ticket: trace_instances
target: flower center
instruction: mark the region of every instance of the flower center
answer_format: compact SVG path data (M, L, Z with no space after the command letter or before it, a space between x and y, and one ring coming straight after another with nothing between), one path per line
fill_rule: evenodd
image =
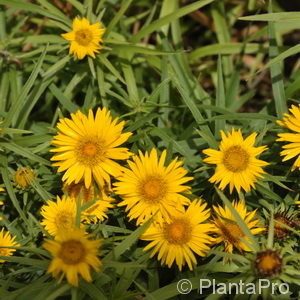
M172 223L164 225L164 234L165 238L168 242L172 244L176 244L180 245L185 244L191 239L191 227L188 221L187 220L179 219L175 219Z
M67 211L62 211L64 212L61 212L57 215L55 220L58 228L69 229L73 227L74 223L74 217L71 213Z
M90 156L91 156L91 157L96 155L97 151L97 144L90 142L89 142L84 145L83 144L82 150L85 155Z
M273 275L279 274L281 272L282 264L282 260L277 251L271 250L264 250L266 251L259 252L257 255L255 262L256 269L259 275L263 277L269 277Z
M58 255L63 261L66 264L71 265L75 265L83 261L86 255L86 252L84 247L82 243L78 241L74 240L71 240L64 242L61 244L61 248Z
M105 154L102 143L95 138L93 139L86 140L79 142L76 152L76 157L79 162L86 166L92 167L98 164L99 162L104 160L105 156L104 157Z
M93 37L93 36L90 30L86 29L82 29L75 32L75 41L82 46L86 46L92 41Z
M244 236L244 233L236 222L225 222L224 224L220 222L216 223L218 224L225 238L232 244L238 243L240 239L240 238Z
M289 233L289 229L286 228L280 224L276 223L274 225L274 233L277 238L281 239L285 238L288 234ZM286 217L283 215L275 215L274 218L274 220L286 225L291 226L289 227L293 226L293 222L287 217Z
M69 197L76 199L79 197L80 192L82 192L82 200L83 204L85 204L90 201L93 200L94 196L93 188L91 187L87 189L84 184L83 182L80 182L76 184L74 183L69 184L71 185L66 185L66 187L65 187L68 193Z
M165 196L166 192L166 185L163 179L162 179L158 177L150 177L143 181L140 188L140 192L144 199L148 202L158 202Z
M223 163L228 170L235 173L236 172L240 172L244 170L248 167L249 161L249 156L248 152L243 149L239 146L233 146L224 151L223 159Z

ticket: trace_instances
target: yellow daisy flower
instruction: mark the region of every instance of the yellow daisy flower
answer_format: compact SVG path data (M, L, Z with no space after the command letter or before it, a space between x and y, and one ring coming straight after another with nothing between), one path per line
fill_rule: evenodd
M17 247L21 246L15 241L15 236L12 237L9 232L4 232L4 228L3 227L0 233L0 255L3 256L12 256L16 249L4 248L2 247ZM0 258L0 263L2 263L6 261Z
M22 188L25 188L31 185L32 181L35 177L35 173L28 167L23 167L25 168L20 168L15 172L14 176L14 180L17 185Z
M215 228L211 223L204 223L210 216L210 210L206 209L206 204L201 202L201 200L194 200L185 212L178 212L170 217L170 223L165 222L161 224L157 223L152 223L141 237L142 240L151 241L144 249L144 251L154 248L153 249L150 257L152 257L158 252L158 258L161 262L161 265L166 264L170 268L175 261L180 271L186 263L191 271L193 268L193 264L197 263L194 253L205 257L205 253L210 249L209 245L215 240L208 234Z
M105 108L102 109L98 108L95 117L91 108L87 116L79 111L71 115L72 120L65 118L61 119L57 125L59 132L51 143L57 147L49 151L54 152L59 152L50 159L56 162L52 166L58 166L58 172L66 171L62 178L67 184L78 183L83 179L86 188L90 188L93 177L101 187L106 183L110 184L110 175L118 177L121 173L121 166L113 160L117 159L121 160L129 158L130 154L127 148L118 147L126 141L133 134L129 132L123 134L124 121L117 124L118 118L112 119L109 111Z
M244 233L236 221L229 208L226 205L224 209L219 205L213 207L216 214L214 221L215 227L214 233L216 233L217 237L215 241L216 244L222 242L224 242L226 252L232 253L234 247L241 251L252 251L241 239L241 238L250 244L251 243L248 237ZM247 213L247 209L243 200L239 201L233 201L232 205L239 215L244 221L253 235L259 234L265 230L265 228L258 226L259 220L255 218L256 214L256 210Z
M99 255L98 250L101 244L101 240L90 240L91 235L86 234L83 230L77 228L70 231L60 231L54 240L47 240L43 245L44 248L49 251L53 258L48 268L47 273L52 273L52 277L57 277L61 274L59 282L66 276L68 282L74 286L78 286L78 275L82 276L84 280L91 282L92 280L90 273L90 266L96 271L99 272L101 263L97 256Z
M278 120L277 122L278 124L291 130L294 133L279 133L277 141L290 142L282 147L284 150L280 152L280 155L285 157L281 161L286 161L291 159L297 157L292 167L292 171L296 169L296 168L300 168L300 104L298 107L293 104L289 110L291 114L285 113L282 121Z
M57 195L57 202L51 201L47 201L47 204L43 205L41 209L41 214L44 218L41 223L45 228L45 229L49 234L54 236L57 235L60 230L70 230L75 227L76 210L76 202L72 198L64 196L60 199Z
M68 196L76 200L80 194L81 191L82 195L82 206L86 204L91 201L96 200L92 205L82 212L82 216L83 220L87 223L94 223L98 222L98 220L102 221L109 216L105 213L111 208L115 206L111 203L115 200L112 197L108 196L109 190L107 185L100 189L96 188L93 184L87 189L82 181L77 184L73 183L69 185L65 184L64 189L68 194Z
M87 55L92 56L90 57L95 58L95 53L99 53L99 50L103 48L101 44L103 35L106 29L101 28L101 23L98 22L94 24L90 24L89 20L85 18L80 19L76 17L73 21L72 30L73 31L60 35L65 39L71 42L69 53L74 55L79 59L83 59Z
M217 164L215 173L209 180L211 183L220 183L219 187L222 191L229 184L231 194L234 187L239 193L242 187L246 192L250 191L251 187L255 189L254 183L258 182L257 177L263 177L264 172L262 166L268 165L267 162L257 159L256 156L260 154L268 148L266 146L254 147L255 139L258 133L253 133L244 140L241 131L232 129L232 133L228 133L228 137L222 130L221 132L222 140L219 147L220 151L212 149L206 149L202 152L209 156L202 161L211 164Z
M156 220L163 223L163 220L169 220L169 215L177 210L184 211L183 205L186 205L190 203L189 199L180 194L182 192L187 192L190 188L184 184L192 179L192 177L186 177L187 171L181 166L183 162L178 162L176 157L169 165L165 166L166 150L162 152L160 159L158 159L158 155L156 149L152 149L150 153L146 152L144 156L139 150L139 157L135 156L132 161L128 161L130 169L125 169L123 175L118 178L119 181L115 183L115 192L123 197L123 201L117 206L127 206L125 211L129 211L128 215L130 220L137 219L136 224L138 225L146 221L156 213Z

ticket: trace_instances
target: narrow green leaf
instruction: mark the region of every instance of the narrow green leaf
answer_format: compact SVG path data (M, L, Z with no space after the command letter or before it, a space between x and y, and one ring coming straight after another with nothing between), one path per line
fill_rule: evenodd
M104 300L108 299L103 293L95 284L86 282L87 281L81 280L80 285L80 289L90 296L92 298L90 299L99 300Z
M240 17L239 20L248 21L269 21L280 22L278 21L285 22L300 22L300 12L281 12L279 13L272 13L256 15L252 16Z
M62 22L66 24L67 25L71 26L71 22L65 15L59 14L59 15L37 5L27 2L22 2L18 0L0 0L0 4L15 8L15 9L19 9L32 12L38 13L42 15Z
M221 108L225 108L226 106L225 92L223 76L222 64L222 60L220 55L218 59L217 76L218 76L216 96L216 106ZM215 136L218 137L220 133L220 130L224 130L225 129L225 125L226 123L224 119L217 119L215 122Z
M8 150L34 161L38 162L42 164L50 166L51 164L49 161L33 153L32 152L31 150L20 146L12 142L1 142L0 145Z
M21 92L14 103L11 107L7 114L7 115L4 121L4 126L8 127L12 124L13 118L16 118L20 112L22 107L22 104L25 100L30 90L34 84L37 77L40 72L42 65L44 59L47 51L47 47L45 47L41 55L32 72L22 89ZM0 3L1 5L1 0Z
M112 64L107 58L108 57L104 56L99 55L98 58L101 63L115 76L123 83L126 84L125 80L123 78L119 72Z
M264 53L266 52L268 48L266 45L254 43L248 43L245 45L242 43L224 43L222 44L217 44L205 46L199 48L189 53L188 56L189 60L193 61L197 60L202 57L214 55L231 54L238 54L242 52L243 50L245 54L258 53Z
M261 72L268 68L269 68L275 64L277 64L283 62L283 60L290 56L294 55L300 52L300 45L298 44L279 54L270 60L265 66L260 69L259 69L257 73Z
M48 69L42 76L44 78L50 77L57 73L59 70L63 69L68 62L69 62L70 58L70 56L65 56L65 57L59 60Z
M31 228L29 223L24 213L19 204L18 200L16 196L10 179L9 176L7 167L5 168L1 168L1 172L4 184L5 184L5 187L13 204L13 205L19 214L21 218L28 227L30 230L31 233Z
M150 223L151 223L152 219L150 219L145 223L141 226L139 227L123 240L123 241L113 248L113 250L106 255L102 260L104 262L114 259L114 260L118 260L122 254L132 246L139 238L142 233L146 230Z
M71 285L67 283L68 284L65 284L58 286L58 288L44 299L45 300L54 300L56 299L67 291L70 290L71 286Z
M272 83L273 96L274 98L277 116L280 118L284 115L283 114L287 112L287 106L284 87L282 72L280 63L278 62L273 64L270 68ZM269 54L270 59L273 59L279 55L279 53L276 41L275 27L273 22L269 22L268 26L269 28L269 37L270 41ZM271 1L269 6L271 10Z
M267 243L266 245L268 249L272 249L273 248L274 238L274 220L273 211L271 211L270 214L270 220L268 230L268 234Z
M104 34L104 38L108 37L111 31L120 20L123 16L128 8L131 4L132 0L123 0L121 4L120 10L118 11L108 25Z
M63 94L59 88L53 83L49 86L49 89L61 104L68 112L73 113L75 112L80 108L75 104Z
M215 0L201 0L185 6L168 15L161 18L153 22L146 27L145 27L136 34L131 40L134 44L140 40L147 35L159 29L165 25L198 9L204 6L213 2Z

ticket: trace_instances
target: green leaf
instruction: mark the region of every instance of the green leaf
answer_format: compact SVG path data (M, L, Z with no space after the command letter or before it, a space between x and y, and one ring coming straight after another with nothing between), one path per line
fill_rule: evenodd
M80 283L80 289L85 292L85 293L91 297L91 299L98 300L104 300L108 299L103 293L95 284L86 282L87 281L81 280Z
M274 65L280 63L285 59L290 56L294 55L300 52L300 45L296 45L281 53L276 56L269 61L265 66L260 69L259 70L257 73L261 72Z
M6 162L6 167L2 168L1 167L1 172L5 187L9 196L11 200L13 205L19 214L21 218L28 227L30 232L32 231L30 225L30 224L25 215L23 211L20 206L19 202L14 191L12 184L10 180L7 167L7 163Z
M119 10L114 16L108 25L104 34L104 39L109 36L109 35L111 31L120 20L123 16L128 8L131 4L132 0L123 0L121 4L121 6Z
M51 164L49 161L33 153L32 152L31 150L20 146L12 142L0 142L0 146L1 146L11 151L29 159L40 163L46 165L50 166Z
M22 103L24 103L27 96L30 90L33 86L41 70L43 61L47 52L47 46L46 46L43 51L31 74L22 89L16 100L12 106L10 108L4 121L3 127L4 126L9 127L12 123L14 118L17 118L19 113L20 113L22 107Z
M37 267L42 270L46 270L47 267L49 263L49 261L43 260L34 259L25 257L9 256L0 256L0 259L4 259L5 261L17 263L22 265L26 265L33 266Z
M112 251L107 254L102 260L104 262L114 259L114 260L118 260L122 254L126 251L138 240L140 236L147 228L150 224L152 220L152 218L145 223L141 226L140 226L128 236L120 243L113 248Z
M42 76L44 78L50 77L52 76L62 69L64 69L66 64L69 62L70 58L70 56L65 56L65 57L59 60L48 69Z
M75 104L63 94L61 90L53 83L49 86L49 89L61 104L68 112L73 113L75 112L80 108Z
M223 76L222 61L221 56L219 56L218 61L217 75L218 75L217 87L216 96L216 106L221 108L225 108L226 106L225 92ZM218 137L220 133L219 134L220 130L224 130L226 124L225 119L216 119L215 126L215 136L217 136Z
M280 119L281 118L283 114L287 112L287 106L284 87L282 72L280 63L278 62L273 64L270 68L272 83L273 96L275 101L275 104L277 115ZM275 27L273 22L269 22L268 26L269 30L270 47L269 48L269 56L272 60L273 59L279 55L279 53L276 41ZM271 11L271 2L270 0L269 8Z
M201 0L185 6L168 15L161 18L153 22L146 27L145 27L136 34L131 40L133 43L137 42L147 35L159 29L165 25L198 9L203 7L204 6L213 2L215 0Z
M264 53L267 51L268 47L265 45L253 43L247 43L246 45L242 43L222 43L224 44L219 44L204 46L197 49L188 54L188 56L189 60L193 61L197 60L202 57L214 55L231 54L238 54L242 52L243 50L245 54L258 53Z
M66 24L67 25L71 26L71 20L68 19L65 15L61 13L57 13L57 11L50 11L37 5L27 2L23 2L19 0L0 0L0 4L20 10L28 11L40 14L47 17L60 21Z
M272 13L256 15L252 16L240 17L239 20L248 21L265 21L284 22L295 22L299 23L300 21L300 12L282 12L280 13Z

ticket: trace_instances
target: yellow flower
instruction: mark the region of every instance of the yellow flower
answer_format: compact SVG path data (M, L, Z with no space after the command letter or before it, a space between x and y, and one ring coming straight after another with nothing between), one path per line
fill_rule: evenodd
M0 192L1 192L6 190L4 188L0 188Z
M4 232L4 228L3 227L0 233L0 255L3 256L12 256L16 249L4 248L2 247L17 247L21 246L15 241L15 236L12 237L9 232ZM0 258L0 263L2 263L6 261Z
M139 156L134 156L133 161L127 161L131 169L125 169L123 175L118 178L119 182L115 183L115 191L124 199L118 206L127 206L125 211L129 211L128 215L130 220L135 219L137 225L146 221L156 213L156 221L161 222L169 219L169 215L176 210L185 211L183 206L190 203L189 199L179 193L186 192L191 188L183 184L192 179L192 177L186 177L187 171L181 166L183 162L178 162L176 157L169 165L165 166L166 150L163 151L159 160L156 149L152 149L151 153L146 152L144 156L139 150Z
M101 44L103 35L106 29L100 28L102 24L98 22L94 24L90 24L89 20L85 18L80 19L76 17L73 21L73 31L60 35L65 39L71 42L69 53L75 55L79 59L83 59L87 55L92 56L90 57L95 58L95 53L99 53L99 50L103 48Z
M296 168L300 168L300 104L298 107L294 105L288 110L292 113L291 114L285 113L282 121L278 120L277 123L282 126L287 128L295 132L291 133L279 133L277 141L290 142L282 147L284 150L280 152L280 155L285 157L281 160L285 161L289 160L295 157L297 157L292 167L292 171L296 169Z
M14 176L14 180L16 184L20 187L25 188L31 185L32 181L35 177L35 173L28 167L23 167L25 168L20 168L15 172Z
M252 251L241 239L243 239L250 244L251 244L250 240L244 233L236 221L229 208L226 205L224 209L220 206L213 206L216 213L216 217L214 220L215 228L213 232L217 234L216 243L224 242L226 252L232 253L234 247L241 251ZM232 205L239 215L244 221L253 235L258 234L266 230L258 225L259 220L255 219L256 211L248 212L244 201L242 200L238 202L233 201Z
M100 270L101 262L97 256L99 255L98 250L101 244L101 240L90 240L91 235L86 234L83 230L77 228L73 230L60 231L54 240L47 240L43 245L44 248L49 251L53 258L48 268L47 273L52 273L52 277L57 277L61 274L59 281L61 281L65 275L68 282L74 286L78 286L78 275L82 276L84 280L91 282L92 280L90 273L90 266L97 272Z
M118 118L112 119L109 111L105 108L102 109L98 108L95 118L91 109L89 110L88 117L79 111L71 115L72 120L65 118L61 119L57 125L59 132L51 143L57 147L49 151L58 153L51 158L52 161L59 161L53 164L53 166L58 166L58 172L66 171L62 178L67 184L78 183L83 179L86 188L90 188L93 177L101 187L106 183L110 184L110 175L118 177L121 173L121 166L113 160L117 159L121 160L129 158L130 154L127 148L118 147L126 141L133 134L129 132L122 133L124 121L117 124Z
M83 206L91 201L96 200L94 203L82 212L82 219L87 223L95 223L99 220L102 221L108 217L106 213L109 209L115 206L111 203L115 200L112 197L108 196L109 191L107 185L100 189L97 189L93 184L87 189L82 181L77 184L73 183L69 185L65 184L63 189L68 192L68 196L75 199L75 202L78 198L81 192L82 194L82 201L81 205Z
M47 204L42 206L41 210L41 214L44 218L41 223L49 233L49 234L54 236L57 235L60 230L70 230L75 227L76 207L76 202L71 198L64 196L60 199L57 195L57 202L51 201L47 201Z
M251 187L255 189L255 184L257 181L257 177L263 177L264 172L262 166L268 165L267 162L257 159L256 156L266 150L267 146L253 147L257 133L253 133L244 140L240 130L236 131L232 128L232 132L227 135L222 131L221 132L222 140L219 147L220 151L212 149L206 149L202 151L209 156L202 161L212 164L217 164L215 174L208 180L213 183L220 183L219 188L223 190L229 183L231 194L235 187L238 193L243 188L246 192L250 191Z
M151 241L144 249L144 251L154 248L153 249L150 257L152 257L158 252L158 258L161 262L161 265L166 264L170 268L175 261L180 271L186 263L191 271L193 268L193 264L197 263L194 253L195 253L201 256L205 256L206 251L210 249L209 245L215 240L208 234L213 230L214 226L209 223L204 223L210 216L210 211L206 209L206 204L201 203L201 200L194 200L185 212L178 212L170 217L170 223L165 222L161 224L157 223L152 223L141 237L142 240Z

